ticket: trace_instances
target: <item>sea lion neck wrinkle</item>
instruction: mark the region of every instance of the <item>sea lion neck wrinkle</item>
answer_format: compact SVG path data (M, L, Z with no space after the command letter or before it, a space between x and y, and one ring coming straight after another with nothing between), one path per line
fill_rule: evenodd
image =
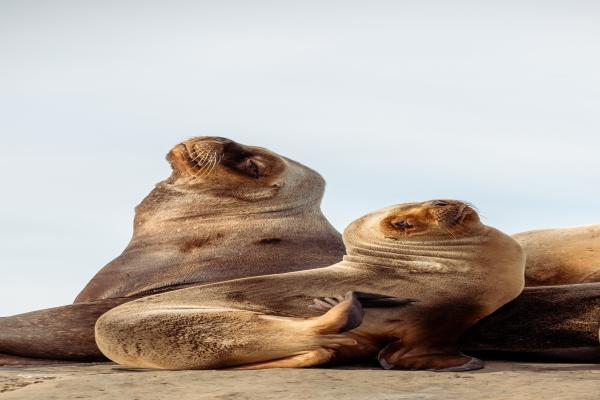
M310 212L314 209L319 209L323 193L309 193L306 198L288 202L274 201L262 201L252 202L233 199L217 199L210 191L198 192L192 192L182 191L178 188L171 185L159 184L152 193L156 196L172 198L168 202L164 202L161 208L148 203L154 203L149 195L136 209L136 216L134 225L135 235L142 234L156 224L166 225L173 224L180 225L182 221L196 221L200 223L207 221L228 218L242 217L247 218L286 217Z
M307 213L312 213L314 209L320 214L320 204L324 193L325 181L318 173L294 161L282 157L286 166L285 170L275 184L262 190L260 196L253 200L244 200L231 196L222 196L223 192L217 192L211 187L204 188L200 185L191 187L179 184L175 181L168 180L158 183L152 193L143 200L141 204L136 207L136 215L134 225L134 235L143 234L145 225L166 224L174 223L178 224L183 220L200 219L204 220L257 216L261 218L270 217L282 217Z
M359 224L352 224L345 231L343 237L347 252L343 260L356 268L360 268L360 265L375 266L397 269L402 272L419 273L448 273L452 272L463 273L470 271L474 258L478 257L479 249L490 241L490 229L482 224L471 232L470 235L459 238L438 239L434 240L407 238L409 239L381 237L380 233Z

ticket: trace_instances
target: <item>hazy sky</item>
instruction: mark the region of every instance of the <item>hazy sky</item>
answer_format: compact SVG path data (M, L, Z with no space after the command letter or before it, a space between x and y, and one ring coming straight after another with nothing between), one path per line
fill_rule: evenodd
M595 1L263 1L54 1L1 0L0 5L0 316L69 303L98 269L120 253L130 239L134 206L170 171L163 155L177 142L194 135L216 135L271 149L319 170L328 183L322 210L339 230L365 212L395 203L441 197L465 199L477 204L489 224L510 232L546 227L600 223L600 3Z

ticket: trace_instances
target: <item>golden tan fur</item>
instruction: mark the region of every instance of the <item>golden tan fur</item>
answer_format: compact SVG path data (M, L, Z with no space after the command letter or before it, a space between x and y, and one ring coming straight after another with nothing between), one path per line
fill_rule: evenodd
M519 242L527 254L526 268L525 270L526 286L563 285L581 283L600 282L600 224L568 228L561 228L537 230L514 234L513 238Z
M371 213L353 222L343 233L348 255L342 261L326 268L243 279L184 289L144 298L118 307L103 315L96 324L96 340L101 350L112 360L129 366L179 369L305 367L331 362L343 362L377 355L384 368L456 370L479 368L480 362L460 354L455 345L458 338L468 327L518 295L523 287L524 254L514 240L493 228L481 224L476 212L465 203L447 200L393 206ZM308 307L314 300L317 307Z
M242 145L228 139L217 137L197 137L176 145L167 156L173 169L170 177L157 185L136 209L133 237L123 253L99 271L76 298L76 304L0 319L0 353L19 356L79 360L94 360L102 357L94 342L93 326L97 317L114 306L145 295L189 286L245 277L323 267L340 260L345 252L341 237L320 212L320 203L324 188L324 180L315 171L263 148ZM0 356L0 364L14 360Z

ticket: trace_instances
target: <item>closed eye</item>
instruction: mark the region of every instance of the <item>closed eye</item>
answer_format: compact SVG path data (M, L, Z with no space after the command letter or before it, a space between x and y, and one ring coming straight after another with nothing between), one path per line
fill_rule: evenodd
M390 223L395 227L401 229L406 229L411 227L412 226L408 221L404 220L397 220Z
M256 179L259 179L260 175L260 168L257 162L252 159L248 159L247 164L248 162L248 168L254 175Z

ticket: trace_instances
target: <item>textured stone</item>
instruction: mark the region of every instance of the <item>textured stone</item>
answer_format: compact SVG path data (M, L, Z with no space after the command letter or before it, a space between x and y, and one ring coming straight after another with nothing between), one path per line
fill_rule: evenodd
M442 399L446 400L519 399L563 399L596 400L600 391L600 365L584 364L549 364L488 362L485 369L472 372L451 373L388 371L370 367L339 369L281 369L250 371L219 370L199 371L128 370L111 363L95 364L75 364L48 366L0 367L0 396L1 400L16 399L172 399L182 400L191 399L370 399Z

